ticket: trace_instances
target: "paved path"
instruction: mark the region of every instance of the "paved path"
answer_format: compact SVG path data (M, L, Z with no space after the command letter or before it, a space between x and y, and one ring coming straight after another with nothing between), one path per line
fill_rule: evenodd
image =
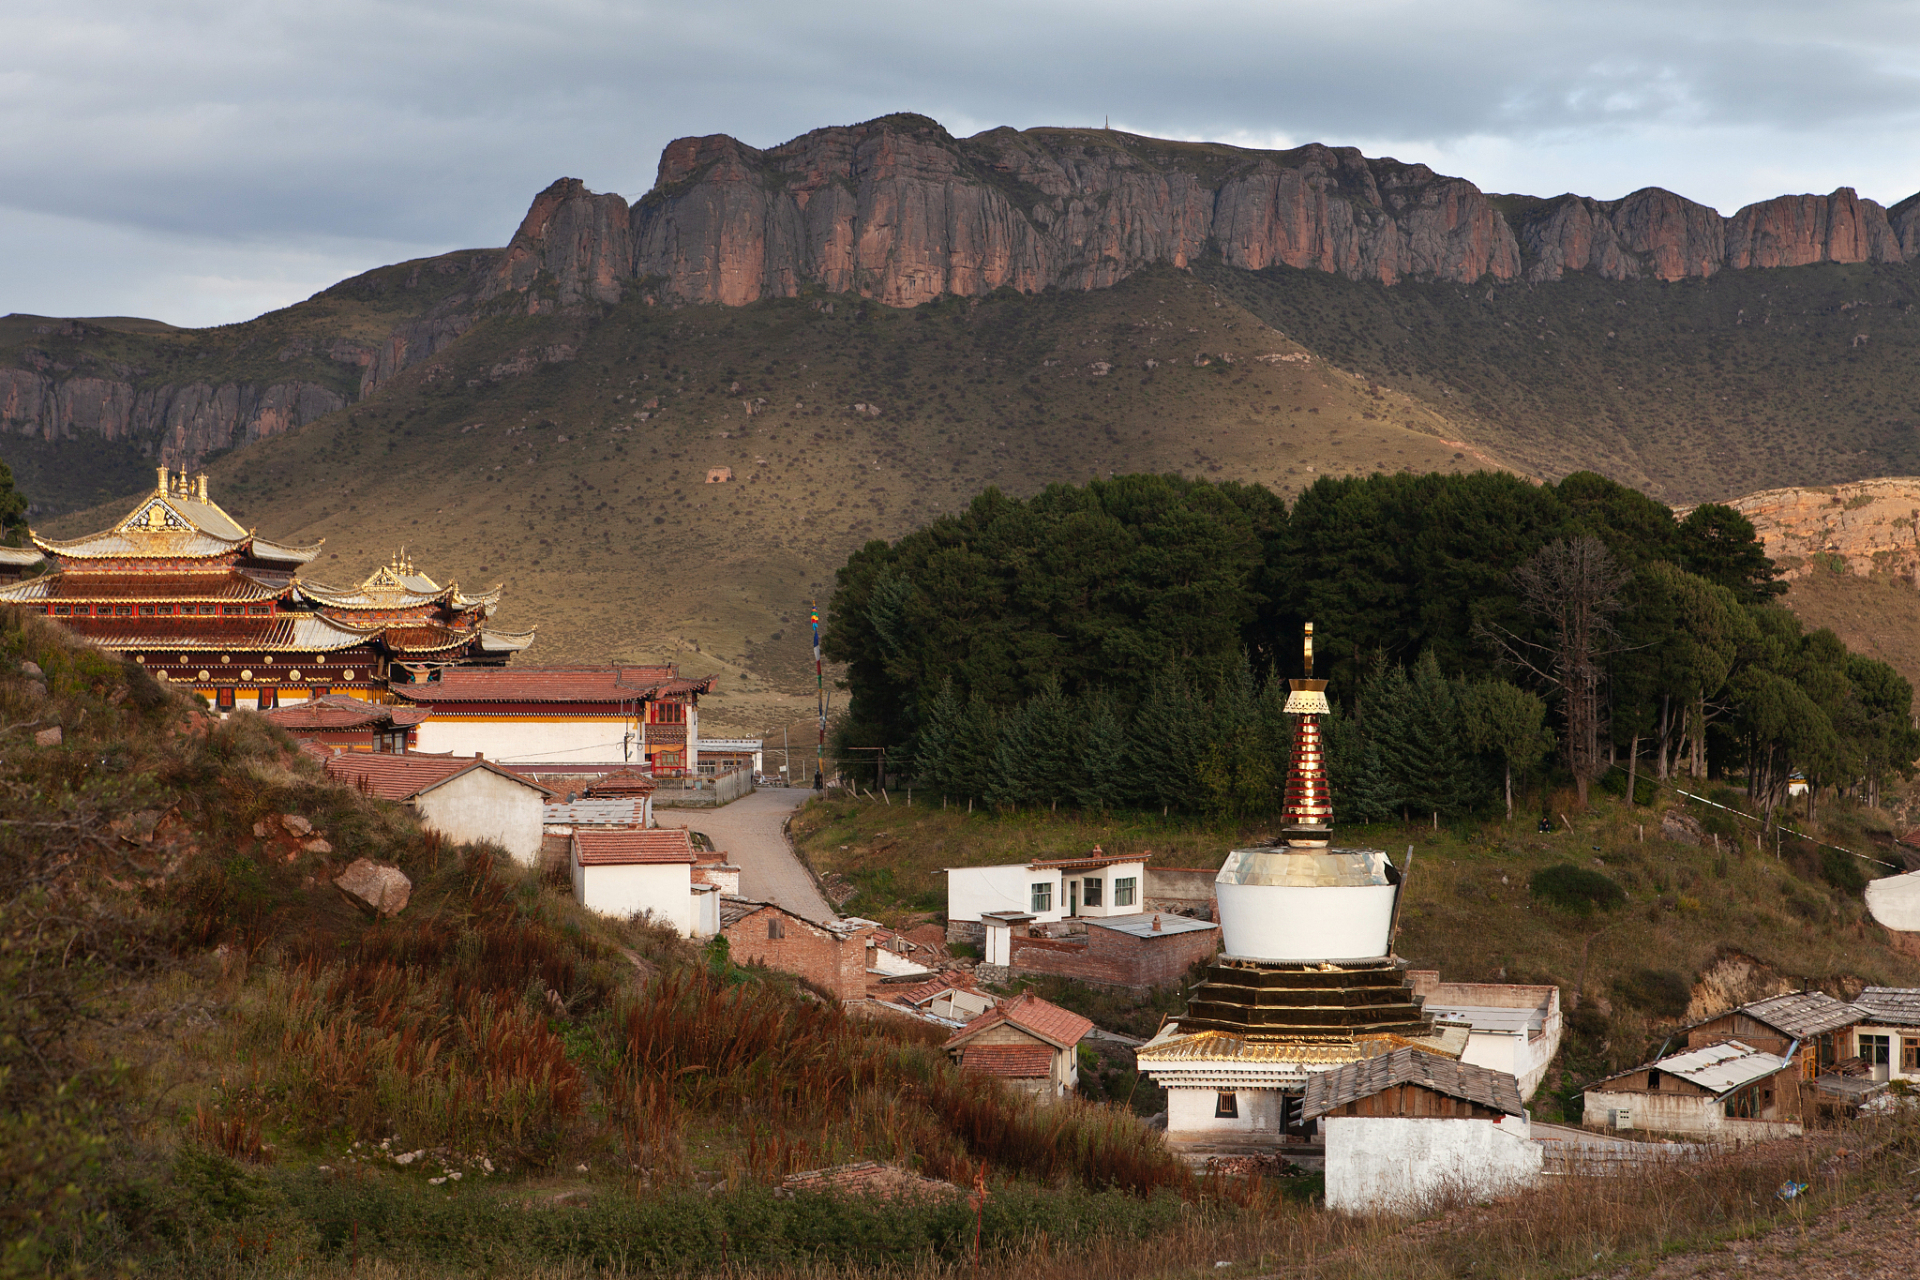
M686 811L669 817L673 810L656 809L661 823L686 825L711 837L715 848L730 853L730 861L742 869L741 894L748 899L772 902L809 920L824 921L836 917L784 836L783 825L788 816L816 793L807 788L763 788L714 811Z

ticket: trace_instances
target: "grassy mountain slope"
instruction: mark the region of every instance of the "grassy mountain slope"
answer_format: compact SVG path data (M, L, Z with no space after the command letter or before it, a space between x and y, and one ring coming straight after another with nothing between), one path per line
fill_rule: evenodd
M1711 501L1768 488L1920 471L1920 412L1915 411L1916 356L1920 356L1920 273L1913 266L1831 265L1726 271L1702 280L1613 282L1577 274L1552 284L1499 286L1404 283L1388 290L1317 272L1277 269L1252 274L1212 265L1200 274L1227 296L1329 360L1435 403L1460 406L1494 429L1474 439L1531 472L1551 477L1590 468L1672 503Z
M800 718L812 700L804 611L849 552L872 537L895 537L995 484L1018 493L1121 471L1178 471L1296 490L1321 473L1477 469L1498 459L1458 443L1474 426L1330 366L1181 272L1148 271L1109 291L949 301L901 312L837 297L772 301L745 307L650 307L637 298L599 314L496 317L386 385L370 401L214 463L214 495L240 519L280 538L328 538L316 578L356 581L403 543L428 572L468 584L505 581L504 622L542 627L532 660L675 657L690 669L730 673L711 709L717 723L754 731ZM112 503L51 522L71 535L121 514ZM710 467L732 467L732 483L705 484Z

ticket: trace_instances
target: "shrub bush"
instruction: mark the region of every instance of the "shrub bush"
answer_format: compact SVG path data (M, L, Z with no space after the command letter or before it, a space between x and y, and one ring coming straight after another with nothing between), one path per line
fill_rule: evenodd
M1604 874L1567 863L1559 863L1536 872L1530 877L1529 888L1532 894L1553 906L1583 916L1590 915L1596 910L1612 910L1626 901L1625 889Z

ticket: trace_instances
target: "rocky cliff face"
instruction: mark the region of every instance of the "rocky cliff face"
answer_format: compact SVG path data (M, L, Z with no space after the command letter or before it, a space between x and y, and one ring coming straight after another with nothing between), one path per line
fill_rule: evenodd
M0 431L55 440L94 434L109 441L151 440L155 458L170 465L192 466L207 455L292 429L345 406L345 399L328 388L310 382L288 382L269 385L195 383L138 390L131 382L84 376L67 378L30 369L0 369Z
M1614 279L1705 277L1718 271L1824 262L1900 262L1920 254L1920 199L1887 210L1845 188L1826 196L1785 196L1743 208L1731 218L1657 187L1608 202L1568 194L1551 200L1488 197L1469 182L1414 165L1315 144L1280 153L1166 142L1102 130L1002 129L958 140L924 117L895 116L853 126L820 130L763 152L724 135L678 140L664 150L654 190L630 209L567 178L540 193L495 276L494 290L524 289L546 272L559 305L617 298L623 281L642 277L676 300L737 305L817 287L900 306L996 289L1100 288L1154 262L1182 266L1210 250L1231 266L1255 270L1279 264L1390 284L1406 279L1552 281L1579 270Z

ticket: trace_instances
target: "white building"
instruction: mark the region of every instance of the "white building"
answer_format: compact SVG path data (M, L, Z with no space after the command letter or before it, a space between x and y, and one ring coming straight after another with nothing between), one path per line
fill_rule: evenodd
M372 796L405 804L417 812L423 825L455 843L492 842L504 848L518 864L535 866L542 845L544 804L552 793L537 783L483 758L349 752L327 756L324 766L328 774Z
M657 830L575 830L570 841L570 859L575 899L596 912L621 917L639 915L670 926L685 937L709 936L718 929L719 890L715 885L694 885L692 871L696 860L685 828Z
M979 941L984 917L994 913L1015 913L1031 916L1030 922L1044 924L1079 917L1101 918L1140 913L1144 907L1142 891L1148 855L1107 855L1097 845L1089 856L993 866L947 868L949 936L967 935L964 940Z
M1499 1196L1535 1182L1543 1171L1544 1149L1532 1139L1530 1122L1511 1075L1407 1048L1313 1075L1306 1088L1303 1110L1307 1121L1317 1121L1324 1139L1326 1203L1330 1209L1352 1213L1419 1211L1442 1198Z
M1851 1005L1865 1016L1852 1029L1856 1054L1867 1066L1875 1081L1901 1080L1920 1085L1920 989L1869 987Z
M1515 1077L1522 1102L1532 1099L1558 1049L1563 1029L1559 987L1550 985L1463 983L1442 982L1436 971L1416 971L1409 973L1415 992L1424 999L1424 1009L1439 1021L1466 1022L1471 1029L1461 1061Z
M433 671L412 683L392 683L394 697L432 709L433 714L416 733L416 749L425 752L481 753L502 763L545 766L578 764L602 767L636 766L658 775L684 775L698 770L698 697L712 690L713 678L681 678L673 666L611 665L568 667L454 667Z

